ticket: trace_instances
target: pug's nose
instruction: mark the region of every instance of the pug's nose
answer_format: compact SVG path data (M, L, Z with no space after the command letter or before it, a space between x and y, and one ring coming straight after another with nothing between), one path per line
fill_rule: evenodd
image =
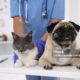
M67 37L66 38L65 36L65 40L68 41L71 39Z

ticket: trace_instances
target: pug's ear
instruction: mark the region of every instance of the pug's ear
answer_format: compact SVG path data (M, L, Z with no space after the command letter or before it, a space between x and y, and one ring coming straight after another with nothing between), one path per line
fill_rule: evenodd
M56 23L51 23L48 27L47 25L47 29L48 33L51 33L52 32L54 28L59 22L54 22Z
M79 33L80 27L80 25L77 24L71 21L69 21L75 28Z

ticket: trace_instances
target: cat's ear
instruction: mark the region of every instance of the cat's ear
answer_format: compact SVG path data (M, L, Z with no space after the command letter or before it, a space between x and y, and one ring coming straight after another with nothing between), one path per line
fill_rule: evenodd
M19 37L16 33L12 32L12 36L14 40L15 39L19 38Z
M31 30L28 34L28 37L31 38L32 38L32 32Z
M28 33L25 38L27 40L32 40L32 31Z
M31 30L28 34L28 35L32 37L32 32Z

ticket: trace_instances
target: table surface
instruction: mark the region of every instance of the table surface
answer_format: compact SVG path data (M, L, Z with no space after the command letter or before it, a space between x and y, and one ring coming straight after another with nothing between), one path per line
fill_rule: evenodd
M4 74L2 73L11 74L18 74L29 75L33 75L44 76L57 77L70 78L75 78L78 79L76 78L80 79L80 70L79 70L75 67L70 66L62 67L55 66L52 70L45 70L41 67L37 66L29 68L24 67L20 67L18 68L14 67L13 60L13 59L12 55L0 55L0 60L5 58L8 57L8 60L4 61L6 62L0 63L0 73Z

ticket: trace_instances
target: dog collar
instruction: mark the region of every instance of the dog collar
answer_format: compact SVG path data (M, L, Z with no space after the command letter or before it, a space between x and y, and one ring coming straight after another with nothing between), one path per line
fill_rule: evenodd
M66 48L55 47L57 48L53 49L53 52L52 52L54 56L57 56L55 57L60 56L68 55L70 52L71 48L70 47Z

